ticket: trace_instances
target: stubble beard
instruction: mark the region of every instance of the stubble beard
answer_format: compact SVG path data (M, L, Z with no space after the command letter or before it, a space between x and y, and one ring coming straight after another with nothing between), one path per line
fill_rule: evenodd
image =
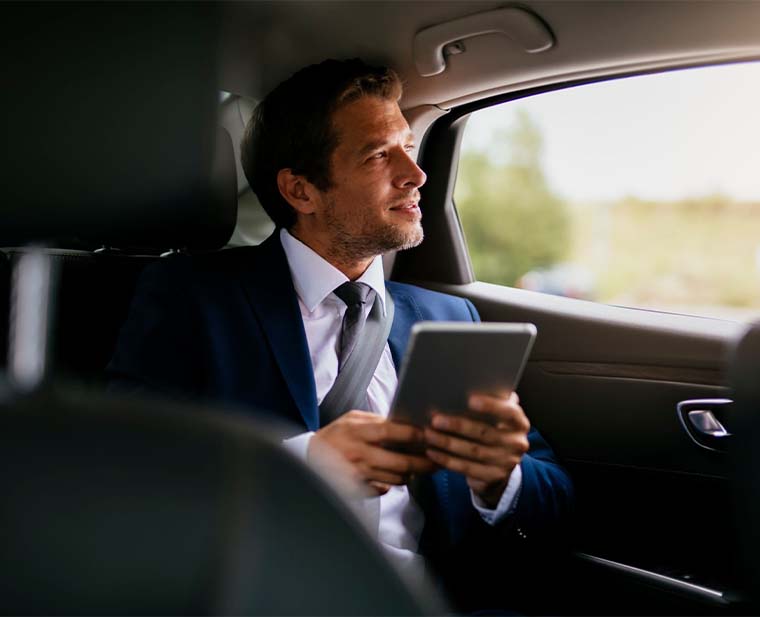
M423 229L419 220L407 226L397 225L382 222L364 221L360 232L352 232L348 227L343 219L335 214L334 204L330 203L325 212L325 219L331 230L332 243L329 249L331 259L339 263L350 263L375 257L392 251L409 249L418 246L422 241L424 237Z

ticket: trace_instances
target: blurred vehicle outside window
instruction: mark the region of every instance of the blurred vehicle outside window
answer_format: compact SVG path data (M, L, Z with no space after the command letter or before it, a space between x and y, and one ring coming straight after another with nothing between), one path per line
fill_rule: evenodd
M455 196L477 280L616 305L744 321L760 317L760 114L760 62L690 69L602 82L516 100L471 114L464 132Z

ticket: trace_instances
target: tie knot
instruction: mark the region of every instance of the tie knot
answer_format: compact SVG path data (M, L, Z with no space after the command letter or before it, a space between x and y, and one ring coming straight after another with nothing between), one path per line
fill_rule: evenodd
M362 305L366 303L372 290L369 286L364 283L350 282L346 282L335 289L334 292L347 306L351 306Z

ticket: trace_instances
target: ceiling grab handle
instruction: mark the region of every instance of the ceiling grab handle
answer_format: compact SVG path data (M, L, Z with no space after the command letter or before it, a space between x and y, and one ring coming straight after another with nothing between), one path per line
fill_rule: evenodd
M485 34L502 34L520 46L528 53L538 53L549 49L555 44L555 38L545 23L533 13L519 7L508 7L470 15L426 28L418 32L414 38L414 57L417 70L421 76L426 77L440 74L447 67L443 48L453 42Z

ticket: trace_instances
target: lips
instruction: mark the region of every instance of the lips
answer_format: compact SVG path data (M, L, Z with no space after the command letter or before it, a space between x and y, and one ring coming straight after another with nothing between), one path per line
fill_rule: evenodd
M416 224L422 219L422 214L417 201L409 202L392 207L389 209L397 220Z
M391 210L405 212L412 212L419 211L419 206L420 196L419 192L415 190L400 198L397 205L388 208Z
M409 202L390 208L391 210L402 211L406 210L409 211L414 211L419 209L419 206L417 202Z

